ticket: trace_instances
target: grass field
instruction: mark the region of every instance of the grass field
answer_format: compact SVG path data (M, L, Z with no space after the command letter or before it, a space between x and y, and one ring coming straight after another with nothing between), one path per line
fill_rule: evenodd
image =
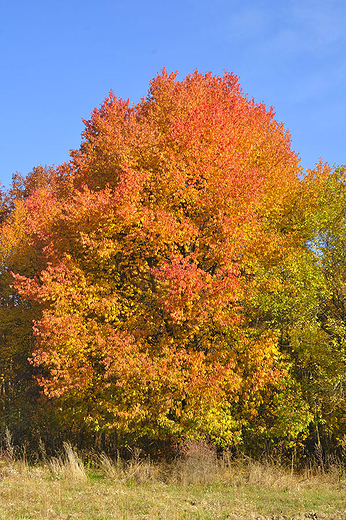
M206 446L192 444L187 451L185 458L170 464L154 463L142 458L135 452L131 461L112 461L104 455L93 456L92 463L83 463L71 446L66 443L64 452L60 457L28 465L23 457L17 461L12 453L4 452L0 460L0 519L75 520L177 520L188 519L211 520L274 520L295 519L346 520L346 478L340 465L336 464L327 472L311 470L292 475L290 470L268 463L258 463L248 459L234 461L226 456L221 460Z

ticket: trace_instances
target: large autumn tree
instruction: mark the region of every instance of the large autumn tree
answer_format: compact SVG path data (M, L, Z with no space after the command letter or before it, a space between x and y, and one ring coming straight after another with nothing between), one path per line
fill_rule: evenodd
M35 344L29 357L43 391L70 420L93 430L117 430L120 434L152 437L179 436L208 437L221 444L238 442L245 427L271 432L273 436L292 438L305 429L311 418L297 382L293 380L285 357L280 350L280 327L263 326L267 321L259 318L257 301L262 293L281 293L284 284L277 272L286 261L304 249L305 237L301 226L295 225L294 213L301 173L296 152L291 149L290 135L265 106L247 98L233 73L221 77L195 72L179 82L176 74L163 72L151 81L148 95L134 106L111 93L85 124L81 146L71 154L71 161L61 166L54 177L54 189L42 183L14 208L11 224L22 215L21 231L38 258L35 273L16 268L13 283L21 299L41 308L34 325Z

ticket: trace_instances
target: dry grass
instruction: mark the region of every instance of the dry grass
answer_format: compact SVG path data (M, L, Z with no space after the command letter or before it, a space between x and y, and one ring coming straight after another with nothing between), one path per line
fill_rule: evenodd
M318 472L292 476L290 471L269 463L258 463L248 459L235 461L226 454L222 459L216 457L216 452L206 445L191 443L185 446L184 456L173 464L154 463L142 457L140 451L134 450L131 461L113 460L104 455L96 457L92 468L86 468L81 459L69 444L65 444L63 454L59 457L31 466L27 464L24 457L16 461L13 451L6 449L0 459L0 520L32 520L73 520L180 520L185 519L212 520L274 520L295 519L346 520L346 481L337 466L327 473Z
M54 477L58 479L64 479L73 482L79 483L87 480L87 474L83 463L77 454L69 443L63 443L64 450L64 454L57 458L54 457L47 462L49 469Z

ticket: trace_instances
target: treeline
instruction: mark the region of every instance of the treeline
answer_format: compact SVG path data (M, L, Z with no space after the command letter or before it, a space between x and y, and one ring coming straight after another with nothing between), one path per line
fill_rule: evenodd
M16 173L10 189L1 191L0 288L0 432L9 428L17 441L37 444L41 438L51 450L65 439L85 448L115 449L136 443L170 449L181 438L205 439L220 446L236 447L254 456L270 446L295 451L299 458L314 449L335 450L344 443L346 432L345 396L346 290L345 170L319 163L313 171L303 172L284 126L275 120L274 111L245 97L235 76L226 72L222 78L196 72L181 81L163 71L151 83L148 95L135 106L111 94L85 124L81 147L71 153L71 161L56 168L37 167L25 178Z

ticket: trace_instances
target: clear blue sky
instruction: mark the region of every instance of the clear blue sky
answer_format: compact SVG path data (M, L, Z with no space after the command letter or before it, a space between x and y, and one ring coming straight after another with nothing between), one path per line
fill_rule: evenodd
M242 89L256 100L275 106L278 120L283 121L292 134L293 148L300 154L302 167L312 168L319 157L330 163L346 164L346 41L345 36L346 0L155 0L146 2L135 0L0 0L0 81L1 125L0 178L6 187L9 183L13 172L18 171L25 175L37 164L57 165L68 159L68 150L79 147L83 125L81 119L88 118L93 108L100 105L111 88L119 96L136 102L147 92L150 79L165 66L168 71L178 70L181 78L196 69L221 74L225 68L239 75Z

